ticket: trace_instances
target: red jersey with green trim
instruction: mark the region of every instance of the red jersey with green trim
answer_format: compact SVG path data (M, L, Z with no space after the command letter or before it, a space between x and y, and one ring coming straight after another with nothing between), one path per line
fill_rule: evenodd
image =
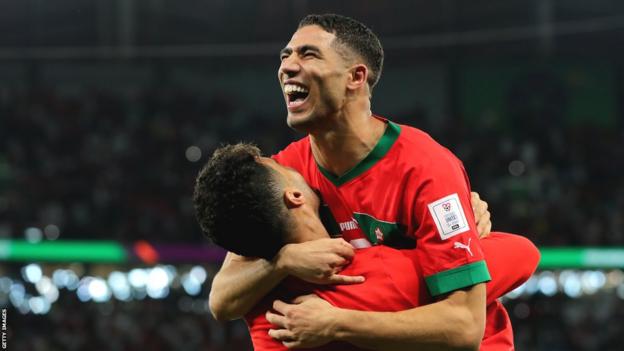
M447 149L441 146L425 133L415 128L384 120L387 124L385 132L376 146L365 159L341 177L334 176L316 164L311 151L309 136L291 144L286 149L274 156L275 160L300 172L311 187L320 190L324 201L328 204L341 229L342 237L357 247L363 243L381 244L398 247L414 246L430 294L435 296L486 281L490 278L479 243L470 200L470 187L462 163Z
M366 279L362 284L346 285L314 285L293 278L289 278L276 287L255 306L245 317L253 343L254 350L259 351L288 350L282 343L272 338L267 334L272 325L266 320L265 313L270 310L274 300L280 300L288 302L299 296L314 293L336 307L366 311L383 311L392 312L405 310L420 305L430 303L418 264L413 255L403 251L384 246L377 246L368 248L357 250L353 260L340 274L361 275ZM342 342L333 342L312 350L362 350L352 345Z
M468 178L461 162L447 149L438 144L427 134L415 128L394 123L379 117L388 124L385 133L370 154L355 167L341 177L336 177L316 164L312 154L308 137L291 144L273 158L281 164L293 168L302 174L312 188L319 190L337 222L342 237L357 247L382 244L400 248L413 247L425 278L429 293L434 296L479 283L488 281L490 277L479 242L470 201L470 188ZM481 350L513 350L513 334L509 318L503 306L495 299L501 296L488 294L487 323ZM489 292L511 291L510 282L521 281L511 274L509 279L502 279L487 285ZM535 247L530 244L516 248L521 252L536 252ZM513 235L505 234L499 236L500 241L514 241ZM529 277L535 268L532 260L522 272L529 271Z

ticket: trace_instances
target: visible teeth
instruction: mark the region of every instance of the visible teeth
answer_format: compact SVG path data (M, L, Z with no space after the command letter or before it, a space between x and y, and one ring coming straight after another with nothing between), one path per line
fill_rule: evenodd
M308 93L307 92L309 91L307 89L297 85L293 84L285 84L284 87L284 91L286 94L290 94L294 92Z

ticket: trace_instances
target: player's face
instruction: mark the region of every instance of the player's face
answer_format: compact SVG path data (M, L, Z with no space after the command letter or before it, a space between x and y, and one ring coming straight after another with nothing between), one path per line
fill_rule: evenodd
M288 125L294 129L304 132L308 132L328 122L327 117L339 111L345 102L346 90L349 74L349 64L339 53L334 45L335 35L327 32L320 27L315 25L303 27L296 31L287 45L280 54L281 63L278 72L278 77L286 103L288 113L287 118Z

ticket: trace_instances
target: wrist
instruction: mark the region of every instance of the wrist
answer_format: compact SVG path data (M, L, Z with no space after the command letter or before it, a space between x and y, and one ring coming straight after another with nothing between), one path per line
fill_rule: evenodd
M293 244L286 244L280 249L272 261L275 271L280 274L284 276L290 275L289 251L292 247Z
M350 325L349 321L354 321L356 316L352 316L353 311L347 309L335 308L332 314L331 331L331 339L338 341L348 341L350 336L351 332L349 328L351 324Z

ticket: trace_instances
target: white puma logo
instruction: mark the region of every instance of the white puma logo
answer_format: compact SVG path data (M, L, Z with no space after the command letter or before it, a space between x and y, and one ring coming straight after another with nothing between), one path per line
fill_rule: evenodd
M470 248L471 239L470 237L467 245L460 242L459 241L455 242L454 243L454 248L458 248L467 250L470 255L473 256L473 254Z

